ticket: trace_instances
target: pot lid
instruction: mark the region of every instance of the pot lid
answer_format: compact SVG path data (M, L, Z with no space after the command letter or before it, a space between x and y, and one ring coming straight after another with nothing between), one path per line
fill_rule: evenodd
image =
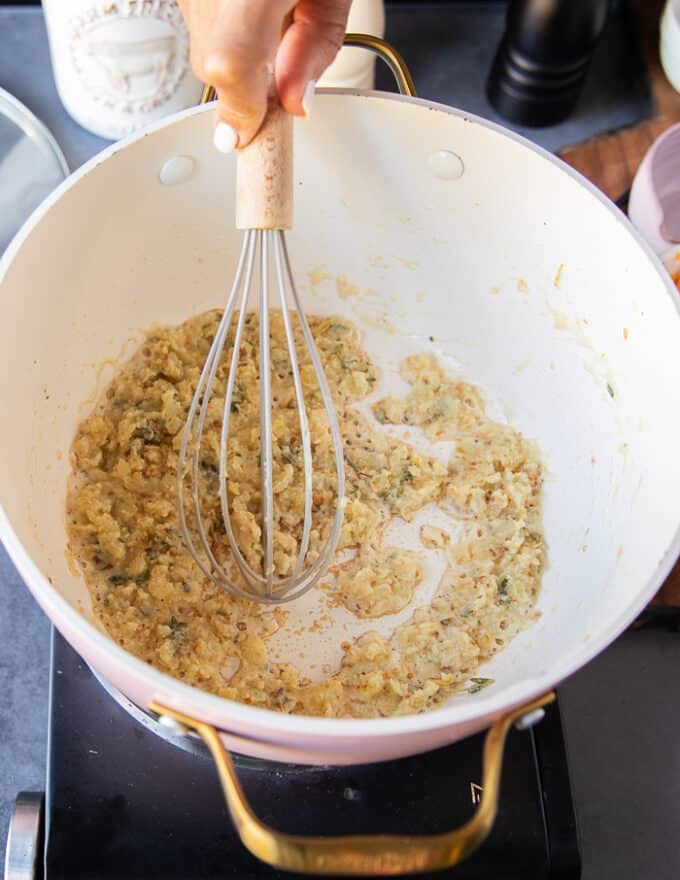
M23 223L43 200L69 173L65 158L50 132L23 104L0 87L0 255Z

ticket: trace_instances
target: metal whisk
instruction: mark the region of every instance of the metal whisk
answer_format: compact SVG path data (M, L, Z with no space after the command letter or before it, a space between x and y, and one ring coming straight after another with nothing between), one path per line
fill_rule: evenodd
M309 590L327 570L337 546L342 525L345 476L342 443L337 417L323 366L295 286L284 230L292 227L293 182L292 165L292 117L278 106L271 106L259 135L238 156L236 199L236 227L245 230L235 278L191 404L181 440L177 476L179 523L183 539L204 575L233 595L271 604L292 600ZM229 506L229 480L228 445L234 390L250 293L256 273L259 280L257 303L259 314L259 405L262 559L262 572L257 571L247 562L234 534ZM304 515L296 562L289 576L275 577L272 400L270 349L270 309L279 304L281 311L295 394L302 454L304 487ZM331 434L337 492L332 523L327 536L313 561L307 561L313 519L312 504L313 461L310 432L290 311L295 314L312 365ZM244 581L236 584L211 547L204 521L199 483L201 450L208 408L234 316L237 315L226 385L219 446L219 496L224 529L233 560ZM190 528L185 507L185 487L188 483L195 528Z

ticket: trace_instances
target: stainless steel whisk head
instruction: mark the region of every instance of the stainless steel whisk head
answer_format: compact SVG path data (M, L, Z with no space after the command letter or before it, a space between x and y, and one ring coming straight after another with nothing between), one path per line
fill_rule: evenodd
M279 107L268 116L258 141L248 148L246 158L240 157L237 184L237 227L246 228L234 281L192 400L180 444L177 478L177 495L180 532L200 570L215 583L236 596L270 604L281 603L299 597L317 583L328 568L338 544L342 525L345 481L342 441L337 416L322 363L296 289L283 230L290 226L292 215L292 167L290 119ZM229 500L229 443L235 387L251 292L256 293L259 318L259 407L262 570L258 572L246 559L234 532ZM275 509L272 410L270 309L280 307L297 409L304 487L304 510L296 560L290 573L280 577L275 574ZM308 562L313 522L312 488L313 478L312 443L297 352L292 314L299 327L326 415L331 441L337 495L332 521L325 538ZM243 580L237 584L225 565L219 561L204 521L204 506L201 501L201 456L210 403L213 397L217 375L233 328L233 343L226 378L219 444L219 498L224 529L232 560Z

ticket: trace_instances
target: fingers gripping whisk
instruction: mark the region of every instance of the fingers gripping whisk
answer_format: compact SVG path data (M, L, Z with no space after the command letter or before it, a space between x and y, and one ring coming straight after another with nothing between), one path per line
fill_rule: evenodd
M245 233L234 282L193 397L180 445L177 478L177 494L180 531L198 566L207 577L234 595L266 603L278 603L297 598L312 587L327 570L339 541L343 515L344 470L341 434L333 401L318 352L296 290L283 229L248 229ZM230 442L235 431L234 422L243 403L238 376L247 335L253 335L254 313L247 308L253 299L256 305L259 430L259 554L246 547L234 524L236 499L230 493ZM277 571L277 540L282 528L275 511L276 498L275 424L278 402L272 390L272 315L281 326L285 343L288 381L294 386L295 432L299 449L294 474L302 483L302 510L295 559L284 576ZM332 462L324 461L336 491L330 511L317 511L313 502L315 480L312 433L304 394L302 370L315 389L315 413L322 409ZM207 515L206 492L218 492L222 528L216 528L214 518ZM210 475L217 478L206 484L204 468L208 446L219 462ZM211 427L219 416L222 420L217 434ZM314 521L325 514L325 523ZM214 436L220 436L216 451Z

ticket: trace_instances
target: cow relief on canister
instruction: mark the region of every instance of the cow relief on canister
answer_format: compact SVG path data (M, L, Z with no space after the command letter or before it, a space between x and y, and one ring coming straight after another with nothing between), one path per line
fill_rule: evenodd
M189 40L178 5L174 0L119 0L112 2L97 0L45 0L44 6L55 78L61 99L69 113L84 127L103 137L120 138L168 114L197 103L201 93L201 83L192 75L189 57Z

